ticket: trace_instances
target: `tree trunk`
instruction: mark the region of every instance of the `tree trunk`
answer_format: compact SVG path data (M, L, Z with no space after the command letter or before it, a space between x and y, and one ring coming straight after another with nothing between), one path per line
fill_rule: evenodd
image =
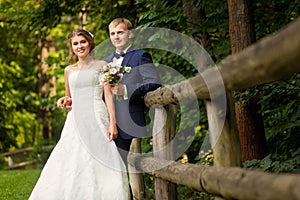
M242 106L240 102L236 102L236 116L238 120L238 127L240 132L240 136L242 155L242 159L243 161L255 159L261 159L267 155L267 147L265 135L264 130L263 119L260 113L257 113L259 106L253 97L250 102L246 105Z
M48 82L49 79L47 69L48 71L48 64L46 63L48 56L48 50L46 41L45 40L41 42L40 41L41 53L39 57L39 58L41 61L40 71L39 76L40 85L41 85L40 89L39 94L42 99L44 99L48 97L48 93L49 89ZM43 120L42 125L42 135L45 140L48 140L49 138L50 127L49 116L49 110L46 104L47 103L42 103L41 110L41 119Z
M41 62L39 77L40 85L41 85L39 93L40 97L44 99L55 96L56 94L56 77L54 76L49 75L48 70L49 68L53 68L53 71L56 66L54 63L51 67L47 62L49 52L55 52L55 49L53 40L51 36L52 35L48 35L49 40L44 40L38 44L41 48L41 53L38 57L38 60L39 58ZM44 101L44 103L42 103L41 112L41 119L43 119L42 135L45 140L49 140L50 138L50 134L52 129L51 126L51 116L50 118L51 113L47 105L47 101Z
M256 96L248 101L244 106L242 102L244 100L242 99L235 103L236 116L237 120L241 146L242 152L242 161L250 160L255 159L260 159L266 156L267 152L267 147L264 130L263 119L260 113L258 113L259 107L256 100L257 98ZM228 0L229 23L229 27L231 42L231 46L232 54L237 53L251 44L255 41L255 32L253 23L252 6L252 0Z
M194 40L200 43L204 49L208 50L207 49L209 46L209 37L206 31L201 32L202 28L202 22L206 21L205 8L195 5L199 2L195 1L185 0L182 0L183 7L184 9L184 13L186 17L188 26L188 28Z

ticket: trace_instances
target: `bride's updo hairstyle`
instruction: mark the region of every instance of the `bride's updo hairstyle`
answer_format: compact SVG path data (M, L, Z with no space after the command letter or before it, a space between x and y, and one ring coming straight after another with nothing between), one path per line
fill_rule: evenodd
M90 46L90 50L89 53L91 54L95 47L94 38L93 34L83 29L76 29L78 30L73 30L68 36L69 55L68 59L68 63L70 64L75 63L78 59L78 58L73 51L72 46L72 38L76 36L83 36L88 42Z

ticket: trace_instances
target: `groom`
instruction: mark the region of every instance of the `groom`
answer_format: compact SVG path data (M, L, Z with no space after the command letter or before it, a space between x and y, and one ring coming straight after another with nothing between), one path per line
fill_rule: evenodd
M107 63L112 62L120 64L122 66L127 65L125 66L132 67L130 73L125 73L121 81L117 84L112 86L113 95L114 94L119 97L115 101L115 106L118 131L118 137L114 140L118 148L118 150L126 166L127 164L127 158L131 143L133 138L140 138L148 135L146 131L145 108L143 96L148 92L152 91L161 86L158 73L152 62L151 56L148 52L134 48L131 43L131 39L133 35L131 22L127 19L123 18L116 18L110 23L108 28L111 41L116 50L113 54L104 59Z

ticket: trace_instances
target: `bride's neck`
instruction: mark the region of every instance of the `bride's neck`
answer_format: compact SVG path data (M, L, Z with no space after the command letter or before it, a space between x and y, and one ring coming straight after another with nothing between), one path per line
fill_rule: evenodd
M79 67L89 67L89 66L94 59L90 56L86 56L88 57L82 58L80 60L80 57L77 63Z

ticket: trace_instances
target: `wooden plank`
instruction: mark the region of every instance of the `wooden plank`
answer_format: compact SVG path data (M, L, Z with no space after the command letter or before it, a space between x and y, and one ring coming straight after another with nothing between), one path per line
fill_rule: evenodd
M211 146L213 150L214 158L214 166L242 166L241 150L240 146L239 137L234 110L233 99L230 92L228 92L226 101L226 109L222 108L223 106L221 102L221 104L217 101L213 102L209 101L205 101L208 121Z
M26 161L22 162L9 166L9 169L16 169L24 167L32 164L37 162L37 160L34 160L30 161Z
M168 106L166 110L161 106L157 106L155 109L155 113L153 129L153 151L154 157L162 159L166 159L168 160L173 159L173 155L172 148L165 148L168 144L175 133L176 127L175 121L176 119L176 106ZM177 198L176 185L168 181L159 178L155 178L154 183L155 191L155 195L156 199L172 200L176 200Z
M129 177L131 189L133 197L134 200L143 200L145 197L145 186L143 178L143 173L137 170L134 165L132 165L129 163L128 162ZM129 155L136 153L141 153L141 138L134 138L131 145Z
M214 195L223 197L227 199L260 200L280 200L284 199L295 200L300 200L300 191L299 193L300 178L300 174L274 174L256 170L248 170L237 167L223 167L199 165L185 163L185 164L176 162L140 156L130 156L128 161L132 163L136 163L138 170L144 171L159 178L167 180L171 182L189 187L199 191L207 192ZM166 166L160 169L159 166Z
M48 146L36 147L30 147L19 149L13 151L2 153L1 152L0 156L6 157L4 156L9 156L17 154L31 151L35 149L41 148L42 149L47 149L52 148L55 146L53 145L46 145Z

